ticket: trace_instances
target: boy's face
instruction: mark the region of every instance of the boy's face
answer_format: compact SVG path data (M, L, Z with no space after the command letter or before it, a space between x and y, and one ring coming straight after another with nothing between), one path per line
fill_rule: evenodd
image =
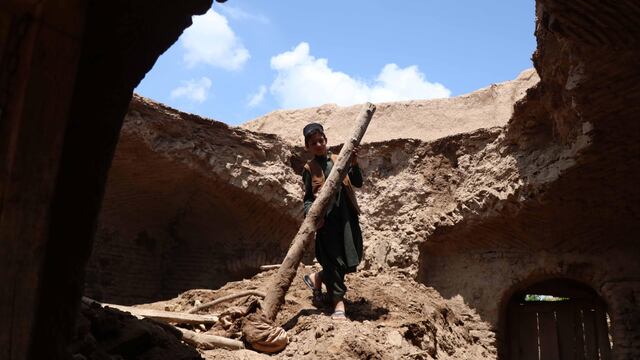
M315 132L308 139L306 144L306 148L314 155L318 156L327 154L327 143L326 138L324 134L319 132Z

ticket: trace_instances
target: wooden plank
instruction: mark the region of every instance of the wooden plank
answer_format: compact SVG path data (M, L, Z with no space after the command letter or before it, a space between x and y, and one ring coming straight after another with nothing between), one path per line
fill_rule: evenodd
M576 347L576 355L575 360L585 360L584 334L583 329L583 323L582 310L579 308L575 308L574 312L574 316L575 320L573 323L575 335Z
M539 360L538 345L538 334L537 313L531 312L522 312L519 316L520 321L518 342L519 342L518 360Z
M540 359L549 360L560 360L559 353L558 336L556 320L554 312L540 312L538 315L538 333L540 353Z
M595 315L596 317L596 328L598 340L598 351L600 356L600 360L611 360L611 355L609 337L609 330L607 320L606 313L603 306L597 306Z
M585 351L585 360L599 360L598 351L598 342L596 330L595 313L595 309L591 308L582 308L583 320L584 331Z
M213 324L218 321L218 317L214 315L197 315L193 314L150 309L139 308L113 304L101 303L87 297L83 297L82 301L88 304L96 303L102 306L114 308L124 312L128 312L137 317L148 318L168 323L191 324Z
M577 354L576 328L575 323L577 322L576 315L576 310L573 308L568 306L564 306L556 311L556 316L558 336L558 343L560 359L565 360L573 360L578 359L582 360L583 356L579 357ZM581 348L580 351L583 355L583 351Z

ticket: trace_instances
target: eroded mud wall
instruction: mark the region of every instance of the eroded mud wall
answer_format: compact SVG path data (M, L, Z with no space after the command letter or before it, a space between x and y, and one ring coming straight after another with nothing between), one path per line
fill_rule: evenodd
M571 2L539 1L537 7L537 28L538 48L533 59L541 80L515 108L514 116L506 128L504 140L496 144L502 160L493 163L493 178L508 178L516 188L512 194L491 191L477 198L479 206L471 208L464 203L451 216L450 221L440 224L421 247L420 279L448 297L460 296L498 329L503 319L505 304L513 293L541 280L553 278L573 279L588 285L606 302L611 321L614 359L631 359L640 356L637 325L640 321L638 294L640 287L639 207L640 193L636 184L640 182L640 128L636 118L640 108L640 69L637 62L640 46L640 10L632 0L609 3L590 1ZM510 160L512 164L504 168L497 166ZM508 335L503 330L499 337L504 341Z
M184 290L195 288L217 288L227 282L256 274L260 265L279 263L297 229L301 212L284 208L291 200L279 182L297 177L283 164L288 152L272 138L261 136L254 140L248 132L236 132L225 125L172 111L137 97L132 104L124 126L110 173L95 246L87 273L87 295L108 301L123 303L148 302L172 297ZM251 163L261 172L251 175ZM270 163L282 164L275 168ZM254 191L246 191L249 185Z
M419 264L418 279L450 298L459 298L473 307L499 331L504 306L512 294L536 282L551 278L573 279L591 287L607 304L612 323L615 358L638 358L637 325L640 319L638 299L640 247L636 244L639 232L639 160L640 67L638 63L640 31L640 10L633 1L603 2L587 0L572 2L538 0L536 31L538 47L533 58L540 83L522 76L511 84L503 83L465 96L439 101L398 103L382 105L363 147L364 188L358 194L362 200L367 268L396 266L411 274ZM246 124L247 128L276 133L295 144L300 141L296 131L312 118L326 125L330 143L342 141L356 107L342 109L327 105L318 108L275 112ZM522 99L515 90L505 101L505 88L531 85ZM447 128L445 124L458 117L439 114L471 119ZM475 111L493 106L499 111ZM391 140L395 137L408 137L416 140Z

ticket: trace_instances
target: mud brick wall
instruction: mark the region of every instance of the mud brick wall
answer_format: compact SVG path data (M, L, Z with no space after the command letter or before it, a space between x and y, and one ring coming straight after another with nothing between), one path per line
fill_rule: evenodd
M289 243L297 231L299 220L274 209L272 204L175 160L151 151L146 143L125 133L121 138L110 173L95 244L87 270L85 294L99 300L125 304L147 302L173 297L185 290L195 288L216 288L230 281L254 275L261 265L279 263L284 256Z
M602 286L602 293L608 304L612 327L611 332L616 350L616 354L619 359L640 359L640 278L633 280L629 280L613 279Z

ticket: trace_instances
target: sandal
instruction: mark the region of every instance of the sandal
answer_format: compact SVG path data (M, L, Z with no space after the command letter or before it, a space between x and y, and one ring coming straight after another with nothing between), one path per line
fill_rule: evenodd
M313 281L309 275L308 274L303 276L303 280L305 284L309 289L313 291L316 290L315 285Z
M335 310L333 314L331 315L331 319L335 321L344 321L349 319L346 316L345 311L341 310Z
M315 289L313 290L312 303L313 305L318 308L323 307L326 305L326 299L321 289Z
M317 307L321 307L325 305L326 301L326 299L322 292L322 290L318 288L316 288L313 281L309 275L304 275L303 280L305 284L308 288L312 290L312 304Z

